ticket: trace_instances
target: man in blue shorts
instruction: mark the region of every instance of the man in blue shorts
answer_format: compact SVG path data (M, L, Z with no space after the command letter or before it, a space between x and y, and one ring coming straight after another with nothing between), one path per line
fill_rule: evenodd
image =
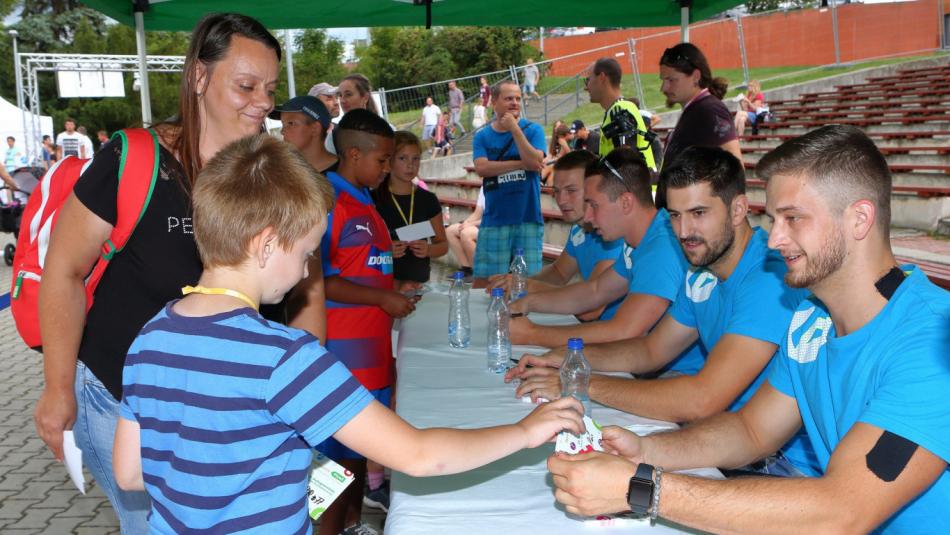
M623 239L606 241L587 223L582 221L585 212L584 197L585 169L596 161L596 156L586 151L572 151L554 162L553 183L554 196L564 221L573 224L568 233L568 239L561 253L555 261L527 280L527 293L532 294L548 291L565 286L578 275L585 281L596 279L603 273L613 269L614 262L620 255L623 245ZM622 296L577 315L583 321L612 318L623 299ZM502 287L507 290L510 284L511 274L493 276L489 282L489 288Z
M669 376L647 381L595 374L590 381L590 399L644 417L680 422L692 422L743 406L765 378L767 365L783 339L792 315L805 293L785 286L782 279L786 269L780 255L767 249L768 233L749 224L743 165L733 155L721 149L694 147L662 172L669 185L668 209L675 233L692 268L686 272L675 301L658 325L646 336L610 343L585 345L584 352L594 370L646 374L662 368L696 341L709 353L699 373ZM523 379L517 394L556 399L561 389L556 367L563 361L563 352L549 355L522 359L516 375ZM818 466L801 436L796 438L766 464L753 466L748 469L778 475L814 473Z
M542 126L520 117L522 96L519 86L514 81L503 81L493 88L494 119L487 128L480 128L473 139L473 156L476 173L483 178L483 185L486 202L475 253L474 278L481 279L507 272L514 248L523 248L530 275L541 270L541 254L543 235L543 222L540 206L540 171L542 167L546 142Z
M854 126L827 126L787 142L760 160L756 172L767 179L767 211L774 220L769 245L781 252L788 266L785 282L813 292L797 309L770 370L769 380L740 412L721 415L681 431L640 438L616 428L604 429L605 449L619 455L595 454L549 459L559 500L573 513L585 515L640 508L648 494L655 497L645 512L708 532L833 532L950 533L950 410L945 396L950 389L950 294L931 283L917 266L898 266L889 243L891 177L887 163L868 136ZM709 465L736 466L760 457L804 427L822 465L818 477L799 480L748 478L716 481L660 472Z

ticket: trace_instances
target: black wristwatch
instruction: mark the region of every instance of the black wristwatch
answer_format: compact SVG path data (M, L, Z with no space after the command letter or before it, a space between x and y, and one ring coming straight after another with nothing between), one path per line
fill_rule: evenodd
M627 497L627 501L631 511L636 514L643 515L647 515L652 504L653 494L655 490L653 479L654 466L644 463L640 463L634 476L630 478L629 483Z

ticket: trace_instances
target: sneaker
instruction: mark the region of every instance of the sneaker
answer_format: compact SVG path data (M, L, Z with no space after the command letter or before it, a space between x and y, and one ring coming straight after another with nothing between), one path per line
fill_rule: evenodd
M384 481L384 483L378 488L372 491L367 484L364 488L363 504L370 508L381 509L385 512L388 512L390 497L389 481Z
M357 522L357 523L345 529L341 533L341 535L379 535L379 532L369 525L365 523L361 522Z

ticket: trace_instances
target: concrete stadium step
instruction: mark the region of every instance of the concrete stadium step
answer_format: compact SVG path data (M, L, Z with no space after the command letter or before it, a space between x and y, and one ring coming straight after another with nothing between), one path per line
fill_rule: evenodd
M464 179L436 179L426 178L425 181L433 193L440 197L476 200L481 183L480 179L476 180ZM542 187L541 204L542 210L559 211L553 196L553 190L548 187Z
M902 135L908 137L910 133L918 132L924 135L945 137L950 136L950 117L939 121L912 123L908 124L890 123L871 125L856 125L868 134L891 133L899 129ZM828 123L814 122L806 124L790 124L783 122L767 123L768 128L760 128L760 134L785 134L798 136L816 128L830 124L848 124L848 121L837 121Z
M874 100L864 99L842 103L829 102L825 103L811 103L798 101L794 103L782 104L769 104L770 109L777 114L783 115L808 113L813 111L860 110L917 109L935 107L944 107L950 104L950 94L933 96L929 98L921 98L911 97L900 99L888 99Z
M946 147L922 147L926 149L933 149L933 152L917 151L906 153L895 153L893 149L886 148L881 150L891 168L892 172L933 172L950 174L950 146ZM768 152L776 146L749 146L744 143L741 145L744 163L756 163Z
M930 152L936 154L943 149L950 150L950 130L943 132L932 132L936 137L922 133L893 132L873 134L869 135L875 144L885 155L903 150L915 153ZM747 135L742 137L740 143L743 151L762 147L774 148L795 136L791 135L774 135L769 134L757 136ZM925 149L935 148L931 151Z
M895 184L895 189L891 195L891 224L895 226L916 229L928 232L937 230L940 219L950 214L950 196L922 196L917 193L920 188L909 186L899 186ZM766 199L764 186L764 182L756 178L752 172L747 178L747 194L752 204L764 205ZM942 191L948 191L945 186ZM906 187L908 191L901 191Z

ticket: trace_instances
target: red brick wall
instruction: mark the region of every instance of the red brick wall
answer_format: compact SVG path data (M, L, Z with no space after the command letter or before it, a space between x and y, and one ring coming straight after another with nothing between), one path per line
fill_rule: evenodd
M918 0L911 2L842 5L838 7L839 39L842 61L846 62L860 59L912 53L939 47L939 21L937 0ZM742 18L748 60L750 67L826 65L834 62L833 35L830 10L809 9ZM636 51L640 72L657 72L659 58L666 48L679 42L679 27L665 27L609 31L586 35L545 39L545 58L556 58L608 45L620 44L605 50L583 54L573 58L555 61L548 72L557 75L575 75L600 56L615 55L627 73L632 71L626 41L631 38L636 39ZM741 64L735 19L693 24L690 29L690 40L704 51L714 71L718 68L740 68ZM950 0L944 0L945 11L950 14Z

